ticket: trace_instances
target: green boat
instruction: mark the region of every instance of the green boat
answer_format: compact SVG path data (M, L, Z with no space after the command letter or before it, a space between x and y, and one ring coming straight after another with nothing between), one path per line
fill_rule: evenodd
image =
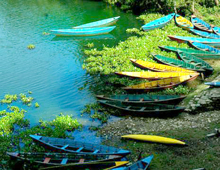
M188 53L180 52L178 52L178 54L179 58L186 62L187 63L193 64L193 65L202 67L204 69L211 72L214 70L208 63L201 59L196 57L195 56Z
M154 57L158 62L172 66L176 66L185 68L187 69L196 71L201 72L205 71L202 67L196 66L192 64L190 64L180 60L166 57L159 55L153 55Z
M103 105L111 108L120 110L122 114L123 113L126 114L130 114L134 116L138 116L155 117L172 117L177 115L185 110L185 108L183 107L173 105L161 104L155 104L151 103L140 106L135 106L123 103L118 101L102 100L98 100L99 103Z
M186 48L181 48L166 46L159 46L160 49L163 50L175 52L179 52L180 51L186 53L188 53L200 58L205 59L220 59L220 54L215 53L207 51L203 51L194 49Z
M123 94L119 95L96 95L97 98L103 100L121 101L121 102L134 105L138 105L148 103L162 103L177 104L183 100L186 96L180 95L157 95L139 94Z

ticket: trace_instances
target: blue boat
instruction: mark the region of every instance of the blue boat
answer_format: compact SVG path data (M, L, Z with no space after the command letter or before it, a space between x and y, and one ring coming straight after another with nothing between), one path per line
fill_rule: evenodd
M192 42L196 42L201 43L215 47L220 47L220 39L216 39L202 38L191 37L177 36L167 36L172 40L174 40L178 42L179 43L185 43L190 41Z
M122 167L111 169L114 170L146 170L149 166L151 162L154 157L155 156L151 155L147 157L142 159L139 161L135 163L130 166L126 167Z
M220 82L205 82L205 85L208 85L214 87L220 87Z
M207 45L201 43L195 42L189 42L189 45L197 49L205 51L208 51L220 54L220 50L217 49Z
M150 22L146 24L141 27L144 31L147 31L152 30L157 28L161 28L163 27L171 21L175 15L175 13L172 13L163 17Z
M192 15L191 18L191 22L193 23L194 27L203 31L209 32L213 32L212 27L210 26L211 25L202 20L198 18L194 15Z
M220 39L220 35L219 35L212 33L206 32L194 29L190 29L191 32L202 37L214 39Z
M89 28L100 27L104 27L112 25L116 23L120 17L121 16L117 16L117 17L110 18L97 21L81 25L74 27L73 27L74 29L83 28Z
M110 32L117 27L115 26L110 26L112 27L107 27L93 28L89 28L73 29L66 29L50 30L50 31L57 36L91 36L103 34L106 34Z
M215 26L214 25L213 30L216 34L220 35L220 27L217 27Z

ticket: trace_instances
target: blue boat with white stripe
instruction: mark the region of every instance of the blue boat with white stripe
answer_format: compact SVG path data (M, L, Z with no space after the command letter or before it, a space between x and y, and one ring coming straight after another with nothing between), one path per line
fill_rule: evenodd
M197 49L205 51L208 51L220 54L220 50L217 49L207 45L201 43L195 42L189 42L189 45Z
M171 14L165 16L161 18L155 20L146 24L141 27L144 31L147 31L152 30L157 28L161 28L168 24L173 18L175 15L175 13L171 13Z
M107 27L93 28L89 28L73 29L62 29L54 30L50 30L52 34L55 34L57 36L92 36L97 35L106 34L110 32L117 27L115 26L110 26L112 27Z
M191 32L202 37L214 39L220 39L220 35L219 35L212 33L206 32L194 29L190 29Z
M116 17L110 18L97 21L81 25L74 27L73 27L74 29L83 28L89 28L100 27L104 27L109 26L114 24L119 20L120 16L118 16Z

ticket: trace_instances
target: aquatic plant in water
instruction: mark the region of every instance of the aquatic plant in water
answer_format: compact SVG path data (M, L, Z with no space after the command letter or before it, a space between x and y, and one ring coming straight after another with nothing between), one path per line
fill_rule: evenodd
M35 45L31 44L30 44L26 47L29 49L34 49L35 47Z

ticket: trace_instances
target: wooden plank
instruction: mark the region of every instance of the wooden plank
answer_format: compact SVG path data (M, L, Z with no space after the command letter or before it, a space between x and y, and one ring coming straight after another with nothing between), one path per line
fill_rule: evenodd
M46 157L43 162L44 163L49 163L49 162L51 159L52 158Z
M96 150L92 153L98 153L99 151L100 150Z
M61 162L61 164L66 164L68 160L68 158L63 158Z
M68 144L62 147L61 148L61 149L65 149L70 145Z
M83 150L84 147L80 147L77 151L76 149L76 152L81 152L79 151Z

